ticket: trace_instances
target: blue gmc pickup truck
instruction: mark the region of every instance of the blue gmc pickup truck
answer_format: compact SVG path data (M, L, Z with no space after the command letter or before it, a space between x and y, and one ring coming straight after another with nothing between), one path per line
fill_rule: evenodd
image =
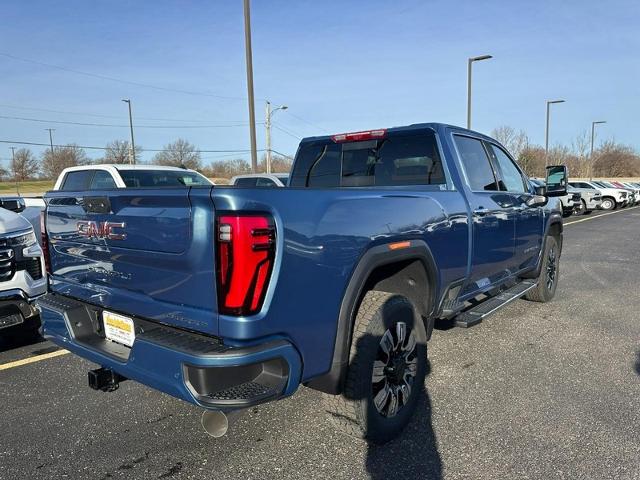
M325 407L338 426L378 444L395 437L410 420L423 387L427 363L427 343L436 321L447 321L464 327L476 324L493 311L519 297L544 302L555 296L562 243L562 219L557 197L566 194L567 173L565 166L548 167L546 187L535 190L506 149L493 139L465 129L436 123L309 138L299 144L288 187L276 189L187 185L160 178L143 188L90 189L90 177L68 182L73 188L48 193L43 242L48 267L50 292L39 300L45 338L102 367L88 373L91 388L112 391L129 378L204 408L203 425L211 435L222 435L228 426L226 413L292 395L301 384L325 392Z

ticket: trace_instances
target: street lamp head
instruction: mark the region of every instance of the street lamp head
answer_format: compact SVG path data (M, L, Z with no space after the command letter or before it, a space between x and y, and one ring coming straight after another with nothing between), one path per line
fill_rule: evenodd
M122 101L126 103L130 103L130 99L122 99Z
M555 100L547 101L547 103L551 104L564 103L565 101L566 100L558 99L560 100Z
M482 56L478 56L469 58L470 61L472 62L490 59L494 57L491 55L480 55Z
M591 123L595 124L593 125L598 124L603 124L608 122L606 121L595 121Z
M289 109L288 108L288 106L286 105L282 105L280 108L280 109L285 110Z

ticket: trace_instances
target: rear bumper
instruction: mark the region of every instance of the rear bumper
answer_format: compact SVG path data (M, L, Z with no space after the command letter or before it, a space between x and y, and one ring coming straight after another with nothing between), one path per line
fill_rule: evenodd
M90 361L110 369L127 378L204 408L226 410L243 408L290 395L297 389L301 376L301 358L294 346L284 339L272 339L262 343L238 347L228 347L218 339L181 330L134 317L136 338L131 349L107 340L100 334L102 308L56 294L48 294L38 300L37 305L41 312L44 336L58 345Z

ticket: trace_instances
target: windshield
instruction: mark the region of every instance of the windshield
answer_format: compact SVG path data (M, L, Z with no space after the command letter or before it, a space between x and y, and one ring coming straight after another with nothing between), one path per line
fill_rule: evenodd
M161 188L201 186L208 186L213 185L208 179L196 172L187 170L183 171L175 170L120 170L119 172L126 186L131 188L148 187Z

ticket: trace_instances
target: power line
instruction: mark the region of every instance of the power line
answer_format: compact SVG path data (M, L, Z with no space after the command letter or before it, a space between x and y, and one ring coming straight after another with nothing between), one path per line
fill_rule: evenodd
M293 114L289 109L285 112L289 115L290 115L300 121L325 132L328 132L328 130L324 128L314 124L295 114Z
M0 104L0 107L12 109L35 111L39 111L51 113L55 113L67 115L84 116L103 118L121 119L123 115L111 115L92 113L67 111L43 108L29 107L4 104ZM212 122L209 120L183 119L151 117L144 117L136 116L137 119L144 120L158 121L181 122L204 123ZM242 123L244 120L225 120L224 123Z
M83 126L101 127L122 128L129 128L129 125L119 124L109 124L93 123L66 121L54 120L20 117L0 115L0 119L4 119L35 122L41 123L60 124ZM237 124L209 125L136 125L136 128L163 129L187 129L210 128L221 128L240 127L247 126L249 123L239 123Z
M300 137L276 124L273 121L272 123L273 127L294 138L298 140L301 140L302 137Z
M11 54L0 52L0 56L23 62L37 65L77 74L109 81L141 87L149 88L161 91L173 92L178 93L195 96L201 96L231 100L246 100L246 97L229 96L219 95L207 92L177 89L139 82L131 81L109 76L87 72L66 67L39 61L16 56Z
M196 149L195 152L204 153L250 153L251 149ZM89 150L107 150L109 147L90 146L70 144L54 144L53 146L57 148L72 147ZM48 147L51 145L45 143L21 141L5 140L0 140L0 143L20 145L41 146ZM142 152L161 152L172 151L168 149L157 149L143 148ZM259 149L259 151L264 151L264 149Z

